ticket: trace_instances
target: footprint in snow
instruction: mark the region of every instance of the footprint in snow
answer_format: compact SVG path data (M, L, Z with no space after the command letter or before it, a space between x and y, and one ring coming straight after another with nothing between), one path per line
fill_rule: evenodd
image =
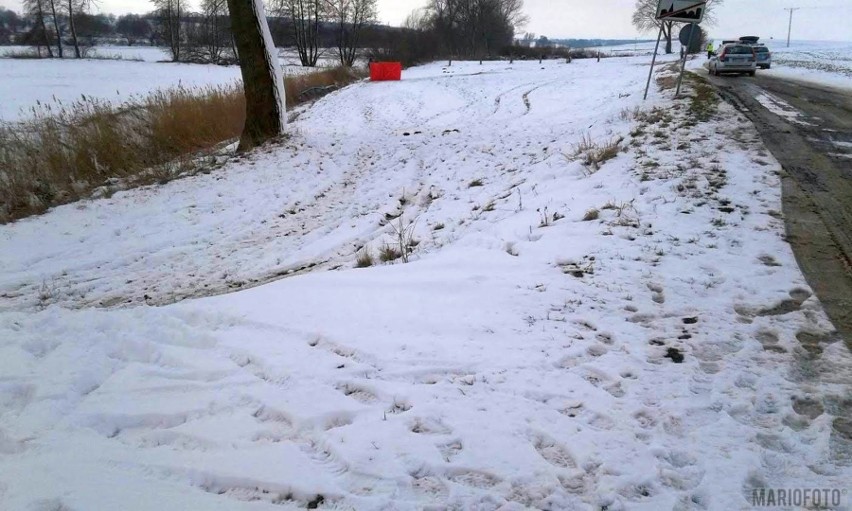
M560 468L576 468L576 464L573 458L566 448L555 440L542 434L536 434L533 442L533 446L540 456L553 466Z
M415 417L411 422L409 426L410 431L417 434L438 435L447 435L452 433L452 429L444 424L440 419L434 418Z
M744 322L751 322L755 316L780 316L799 311L806 300L812 296L810 291L800 288L795 288L788 292L790 298L782 300L774 305L766 308L756 308L743 305L735 305L734 309Z
M261 362L259 357L246 353L230 353L230 359L238 366L253 375L258 379L272 385L281 387L286 386L289 381L289 375L278 373L266 367Z
M632 501L640 501L658 493L658 490L651 480L646 480L638 483L628 483L624 485L617 490L617 493L626 499Z
M654 428L657 424L656 414L652 411L648 409L642 409L638 411L633 413L632 416L639 426L644 429L650 429Z
M675 450L668 450L656 455L660 464L657 469L660 475L660 481L664 486L676 489L682 491L689 491L698 487L703 480L706 471L695 456L685 451Z
M592 385L597 388L605 391L616 398L622 398L625 394L621 381L614 381L614 379L604 372L587 366L581 366L577 372L579 376Z
M439 478L431 475L420 476L412 476L413 480L411 484L412 489L416 494L421 495L433 502L439 502L445 500L449 495L449 490L445 482Z
M770 330L762 330L755 334L755 339L759 341L765 351L776 353L786 353L787 351L785 348L779 345L779 338L777 332Z
M457 439L447 443L438 445L437 447L439 450L445 462L450 463L461 453L463 449L463 445L461 441Z
M374 358L353 348L348 347L328 340L319 336L308 343L309 347L319 348L339 357L349 359L364 364L368 365L375 369L379 369Z
M379 400L378 396L370 390L362 386L351 383L341 383L336 386L336 389L348 397L349 397L364 404L370 404L378 402Z
M592 429L599 431L607 431L613 429L617 423L611 417L605 414L597 412L588 408L582 403L576 403L557 410L563 415L576 420L586 425Z
M448 479L453 482L466 486L481 489L489 489L498 485L502 480L497 476L487 472L474 470L458 469L449 472Z

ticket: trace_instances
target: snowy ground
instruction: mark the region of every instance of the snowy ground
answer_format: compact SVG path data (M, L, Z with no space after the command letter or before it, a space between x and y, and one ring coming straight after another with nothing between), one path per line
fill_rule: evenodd
M763 148L753 127L724 103L709 122L694 123L685 100L673 103L670 90L641 102L647 58L573 62L430 65L407 71L400 83L361 83L325 97L291 124L289 141L210 173L53 210L0 228L0 508L14 510L288 509L316 505L325 509L747 509L752 488L846 488L852 478L852 446L847 433L852 359L807 287L784 240L778 163ZM413 262L353 269L358 248L388 244L394 216L416 224ZM596 172L574 155L583 137L599 142L619 140L624 150ZM222 295L289 272L305 274ZM217 295L157 306L200 294ZM600 218L582 221L592 207Z
M216 86L231 84L240 80L240 69L236 66L224 66L169 63L165 52L161 48L143 47L110 47L96 47L94 55L102 57L120 57L124 60L70 59L0 59L0 122L18 120L30 116L32 108L38 104L67 103L80 99L81 95L119 103L131 100L134 96L145 95L157 89L166 89L179 86L192 87ZM280 53L285 75L298 74L313 70L298 65L298 60L292 51L281 49ZM11 51L25 51L28 47L0 47L0 54ZM325 59L320 65L333 65L333 60Z
M771 69L757 71L763 75L772 76L822 84L842 88L852 89L852 42L810 41L792 41L790 47L786 48L786 41L774 40L761 40L771 49L773 61ZM648 55L653 54L655 42L601 47L602 52L616 56L625 54ZM680 45L676 40L673 47L677 53L680 49ZM718 47L722 39L716 38L713 44Z
M772 69L762 71L767 75L788 78L825 84L848 89L852 89L852 42L839 43L819 42L799 42L793 41L789 49L782 43L768 45L773 53Z
M786 41L765 41L772 54L772 69L760 69L756 71L761 75L814 83L839 88L852 89L852 42L833 42L793 41L790 48L786 47ZM697 59L690 64L691 69L706 64L706 59ZM716 40L716 48L722 40Z

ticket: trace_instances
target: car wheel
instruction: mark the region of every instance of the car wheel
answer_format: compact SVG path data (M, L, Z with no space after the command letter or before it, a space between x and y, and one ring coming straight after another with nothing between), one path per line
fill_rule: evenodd
M771 65L767 65L766 64L765 69L770 69L771 67Z
M748 73L748 75L753 77L754 75L755 77L756 72L754 71L752 71Z

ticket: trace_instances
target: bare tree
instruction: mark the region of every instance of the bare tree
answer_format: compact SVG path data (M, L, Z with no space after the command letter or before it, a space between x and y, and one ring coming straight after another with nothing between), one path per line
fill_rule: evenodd
M59 58L63 58L63 43L62 39L63 35L60 23L60 19L57 13L57 6L58 0L47 0L48 5L50 9L54 28Z
M301 64L307 67L315 67L320 56L319 39L319 27L326 14L326 0L275 0L275 11L278 16L289 18Z
M79 14L84 13L90 8L93 0L65 0L65 7L69 25L69 29L76 58L82 58L77 32L76 21Z
M246 102L246 118L238 149L244 151L282 134L286 124L286 100L283 78L277 54L269 29L262 0L227 0L230 16L232 30L238 53Z
M353 66L357 57L357 51L360 46L360 41L365 25L375 21L377 14L377 0L328 0L327 4L329 15L336 25L336 31L335 40L341 65L349 67Z
M16 36L20 35L19 32L25 23L16 12L0 7L0 44L11 44Z
M41 47L43 44L46 48L48 57L53 58L53 53L49 37L45 19L46 15L46 6L47 0L24 0L23 5L25 11L34 21L34 26L31 33L32 38L32 42L37 48L39 56L41 56Z
M190 15L186 29L186 45L182 52L183 60L198 62L219 64L235 61L236 51L232 43L233 39L231 34L228 13L227 0L203 0L201 4L201 13ZM233 51L233 58L229 55Z
M635 27L642 32L652 32L662 29L662 35L665 41L665 54L672 54L672 44L673 30L677 22L656 20L656 17L658 4L658 0L636 0L635 9L632 18L632 22ZM711 24L715 23L714 8L722 4L724 0L708 0L704 19L704 23Z
M129 46L133 46L137 41L146 39L151 33L151 27L149 21L143 17L135 14L128 14L119 17L116 24L116 31L125 38Z
M455 25L458 20L459 0L431 0L426 8L427 12L427 17L430 18L431 29L437 33L445 48L445 51L450 58L450 65L452 62L452 57L458 55L459 51L459 47L457 39L457 33Z
M156 24L161 37L167 43L174 62L180 61L182 56L183 42L184 37L183 20L186 14L186 7L183 0L151 0L156 7L155 16Z
M471 56L491 55L502 46L511 44L516 29L525 24L527 18L523 12L523 0L430 0L427 7L432 23L433 30L439 33L447 46L448 51L451 55L460 53Z

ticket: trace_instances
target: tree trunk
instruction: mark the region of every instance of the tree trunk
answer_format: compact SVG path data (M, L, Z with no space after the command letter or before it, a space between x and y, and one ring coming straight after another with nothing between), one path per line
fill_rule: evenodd
M174 10L171 11L171 16L170 27L172 31L171 37L172 41L172 45L173 61L179 62L181 58L182 40L182 18L183 12L180 0L175 0Z
M76 58L81 58L81 54L78 42L75 23L74 18L73 0L68 0L68 4L69 26L72 38Z
M37 10L38 22L41 28L41 32L47 52L49 58L53 58L53 54L52 47L48 38L44 16L42 0L37 0ZM39 50L39 57L40 55L40 48Z
M238 52L246 103L246 121L237 151L248 150L283 133L286 122L286 100L283 79L275 48L270 34L262 0L228 0L232 29Z
M666 44L665 45L665 53L669 54L673 53L672 44L672 38L673 22L664 22L664 27L663 31Z
M58 49L59 58L63 58L63 50L62 35L59 23L59 19L57 15L56 6L56 0L49 0L53 18L53 22L56 33L56 37Z

